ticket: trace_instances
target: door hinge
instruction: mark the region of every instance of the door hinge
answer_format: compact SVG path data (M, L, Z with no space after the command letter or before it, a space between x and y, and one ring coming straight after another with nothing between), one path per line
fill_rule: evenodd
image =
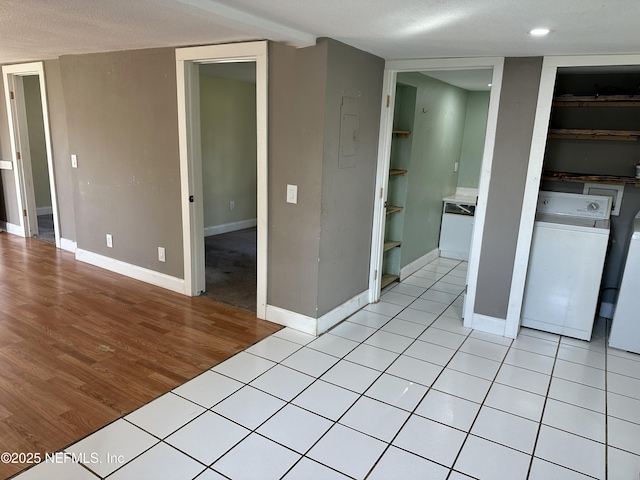
M386 106L388 109L390 105L390 95L387 95Z
M23 209L23 216L26 217L27 215L27 210L25 209Z
M374 280L376 280L378 276L378 270L375 270L374 273Z
M21 155L20 152L16 152L17 158L19 160L21 159Z
M12 91L10 91L10 99L14 100L12 99L16 98L14 96L14 92Z

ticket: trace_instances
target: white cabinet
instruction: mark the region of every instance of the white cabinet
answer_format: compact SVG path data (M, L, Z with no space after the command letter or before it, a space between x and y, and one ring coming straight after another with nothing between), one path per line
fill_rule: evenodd
M441 227L439 247L441 257L468 261L474 222L475 205L470 203L461 203L448 201L445 198Z

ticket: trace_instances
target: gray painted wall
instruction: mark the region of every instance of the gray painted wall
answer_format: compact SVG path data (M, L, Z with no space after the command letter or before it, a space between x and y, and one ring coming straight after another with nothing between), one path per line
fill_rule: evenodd
M479 314L501 319L506 319L523 199L542 64L542 58L536 57L526 58L506 58L505 63L497 124L496 139L482 244L474 311Z
M318 301L318 270L324 129L324 115L327 74L327 43L299 50L276 43L269 43L269 113L269 172L268 293L268 304L316 318ZM298 185L298 204L286 203L287 184Z
M202 174L204 201L204 227L210 227L257 218L257 175L256 84L230 79L212 77L200 74L200 104L202 159ZM230 201L234 201L234 209L230 210Z
M25 106L29 139L29 145L34 191L37 208L52 206L49 183L49 177L42 107L42 103L40 91L39 77L31 75L23 77L23 83L25 99Z
M69 149L66 111L59 59L44 61L45 80L46 84L54 174L54 179L56 187L56 194L59 217L60 236L65 239L76 242L76 230L73 191L73 180Z
M328 46L328 61L324 116L324 131L322 177L322 191L319 262L318 309L317 315L321 316L344 302L368 289L377 157L384 60L331 39L322 39L319 44ZM357 152L355 161L340 163L340 146L341 108L344 96L357 101L358 125Z
M67 118L69 151L78 156L78 168L72 170L72 176L77 242L79 248L179 278L183 278L183 260L177 120L175 57L174 48L165 48L60 57L60 66ZM157 246L166 247L166 263L158 262ZM113 234L113 248L107 248L105 238L106 233Z
M270 171L268 303L315 319L368 288L368 279L380 105L384 61L378 58L331 40L323 39L315 46L298 50L272 43L269 48L269 167ZM338 168L338 153L340 133L340 108L344 96L358 99L359 125L358 156L354 167ZM286 203L286 184L298 185L298 204Z
M454 163L459 161L461 153L467 106L467 91L419 73L399 73L398 82L417 87L417 92L412 135L411 159L408 169L407 178L408 182L401 253L401 267L405 266L438 247L443 204L442 198L455 192L458 174L454 172Z
M457 186L467 188L478 188L483 156L490 93L482 91L469 91L467 101L467 108L462 147L460 158Z

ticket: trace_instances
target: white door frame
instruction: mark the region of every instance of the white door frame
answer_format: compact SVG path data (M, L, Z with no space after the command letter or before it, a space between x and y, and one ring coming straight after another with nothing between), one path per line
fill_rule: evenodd
M384 206L387 197L388 173L390 158L397 73L402 72L483 69L492 68L492 80L482 163L478 192L478 202L475 212L475 219L471 245L467 278L467 298L465 304L465 325L472 323L473 319L481 244L483 235L489 184L491 173L504 61L504 57L487 57L480 58L428 59L387 61L385 67L380 133L378 153L378 161L374 210L372 247L369 288L369 302L377 302L380 297L380 287L383 250L385 215Z
M56 247L60 248L59 216L51 142L47 95L46 88L43 63L39 62L12 65L6 65L2 67L6 105L9 127L13 167L20 221L19 229L17 233L25 237L30 237L37 232L37 217L32 172L29 151L22 78L26 76L38 76L40 89L49 181L51 196ZM11 92L14 92L14 99L11 98ZM20 151L21 160L17 158ZM23 215L24 210L27 214Z
M266 319L267 280L268 200L267 135L267 55L268 45L266 41L232 44L183 48L176 49L176 61L179 143L182 202L185 295L197 295L205 290L203 203L202 166L200 136L198 76L198 64L209 63L256 62L257 160L257 271L256 314L258 318Z
M512 338L516 337L520 327L523 298L536 210L537 200L542 172L554 90L558 67L616 66L625 65L640 65L640 54L629 55L560 56L551 56L543 58L543 63L530 152L516 251L506 322L505 336Z

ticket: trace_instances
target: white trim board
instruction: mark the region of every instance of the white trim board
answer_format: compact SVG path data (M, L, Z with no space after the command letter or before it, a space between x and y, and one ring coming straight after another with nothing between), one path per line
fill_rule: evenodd
M369 293L367 289L365 291L353 297L324 315L316 319L311 317L271 305L267 305L267 316L266 320L298 330L316 336L323 334L361 309L368 304L367 300Z
M557 70L562 67L636 65L640 65L640 54L628 55L561 56L550 56L543 59L541 77L533 130L520 224L518 235L506 323L505 336L515 338L520 328L522 307L536 208L547 138L547 130L550 117Z
M19 236L24 237L24 230L18 225L6 222L2 222L1 224L0 222L0 227L4 229L7 233Z
M75 241L67 239L61 237L60 242L60 248L67 251L74 253L76 252L77 248L77 244Z
M198 295L205 287L204 248L202 240L204 236L202 193L202 187L199 116L198 65L206 63L229 62L256 62L257 166L257 273L256 316L265 320L267 313L268 197L268 127L267 123L268 115L268 45L266 41L233 44L180 48L176 49L177 98L183 232L185 289L186 295Z
M8 170L12 170L13 168L13 164L11 161L5 160L0 160L0 169Z
M257 219L250 219L248 220L238 221L220 225L205 227L204 230L204 235L205 237L217 235L250 228L257 226Z
M76 249L75 256L76 260L86 263L141 281L179 293L184 294L185 283L184 280L151 270L124 262L92 252L82 249Z

